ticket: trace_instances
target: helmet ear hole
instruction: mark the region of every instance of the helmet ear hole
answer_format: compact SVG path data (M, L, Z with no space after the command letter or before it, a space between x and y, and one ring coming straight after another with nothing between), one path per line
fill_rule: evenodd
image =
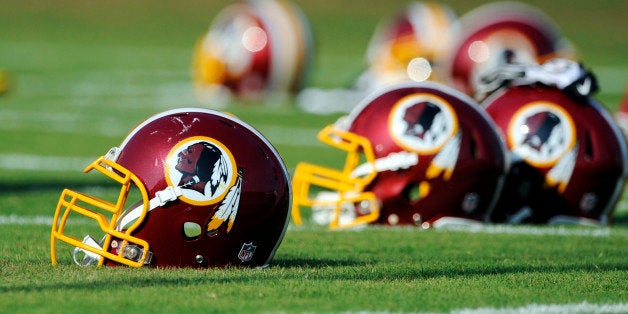
M588 130L585 134L583 141L585 146L585 159L590 160L592 160L594 156L594 150L591 138L591 135L589 131Z
M479 153L477 147L476 139L472 137L471 137L469 141L469 148L470 154L474 160L479 158Z
M193 240L197 238L201 235L202 231L201 227L199 224L192 222L185 222L183 225L183 233L184 237L188 240Z

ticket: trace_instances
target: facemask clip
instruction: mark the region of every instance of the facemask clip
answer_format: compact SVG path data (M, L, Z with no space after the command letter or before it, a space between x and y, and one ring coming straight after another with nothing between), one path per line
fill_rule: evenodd
M80 266L93 266L97 265L102 258L102 256L84 249L77 247L75 247L73 254L73 258L75 263ZM101 245L94 240L90 235L86 235L83 240L82 243L99 250L103 250L102 249Z

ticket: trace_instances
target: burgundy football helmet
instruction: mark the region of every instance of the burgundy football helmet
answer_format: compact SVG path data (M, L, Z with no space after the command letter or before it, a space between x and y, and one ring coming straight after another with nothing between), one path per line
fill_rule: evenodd
M167 111L151 117L132 130L119 147L115 147L87 167L84 172L96 170L118 183L122 187L116 195L104 198L93 193L84 194L66 188L62 193L55 212L51 236L52 264L57 264L57 240L74 246L74 261L80 265L114 265L170 267L216 267L228 265L259 266L267 265L281 242L287 225L291 198L288 172L277 151L259 132L244 122L230 115L205 109L186 108ZM86 225L90 225L103 237L84 236Z
M392 85L368 97L345 118L319 132L320 141L348 153L343 169L335 169L307 163L298 163L293 179L293 221L298 225L302 223L301 207L312 207L312 221L335 228L349 227L371 223L394 225L417 225L425 228L442 226L451 223L482 222L494 203L507 165L506 149L489 117L480 106L468 97L452 89L433 82L408 82Z
M387 84L410 80L417 81L431 80L436 81L442 81L443 72L441 68L445 57L449 55L457 38L459 29L456 15L451 8L443 4L431 2L414 1L405 6L401 11L379 23L370 41L367 51L368 70L355 82L359 88L372 90L377 87Z
M569 58L573 57L574 53L569 43L562 35L552 19L536 8L518 2L497 2L480 6L461 17L460 22L463 30L460 39L448 61L447 69L452 86L474 97L476 81L488 71L505 63L540 63L556 57Z
M374 91L384 86L407 81L414 81L419 82L427 80L439 82L449 81L442 76L447 75L443 67L445 60L450 54L459 32L457 17L451 8L444 4L428 1L412 1L391 16L386 17L378 23L370 40L366 53L367 68L356 78L350 88L323 89L312 87L305 88L296 97L297 105L305 111L321 114L327 114L337 112L347 113L364 98Z
M208 32L199 39L195 47L192 67L195 86L197 93L202 99L217 100L224 98L230 99L232 95L245 98L258 99L264 96L295 92L303 86L308 70L312 52L312 41L309 23L298 7L291 2L280 0L249 0L237 2L226 7L215 18Z
M488 76L494 82L484 81L496 89L482 104L503 133L512 156L512 164L500 199L491 215L491 221L514 223L548 223L609 224L616 204L622 193L628 169L626 146L619 129L603 106L590 96L598 89L594 76L575 62L562 59L554 59L542 65L510 65L497 69Z
M615 119L624 134L624 135L628 140L628 88L627 88L624 95L622 100L619 105L616 112L615 113Z

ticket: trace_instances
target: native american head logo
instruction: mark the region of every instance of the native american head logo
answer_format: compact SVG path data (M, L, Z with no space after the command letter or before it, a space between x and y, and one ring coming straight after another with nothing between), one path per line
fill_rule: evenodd
M183 194L182 199L192 204L201 205L211 204L222 200L230 187L235 183L237 173L235 161L229 150L221 143L208 137L192 137L179 142L171 151L167 159L166 175L169 185L181 187Z
M391 112L389 120L389 128L395 142L405 149L425 154L434 153L441 149L457 132L457 118L453 110L446 101L436 96L427 94L414 94L404 98L397 103Z
M178 143L170 152L167 158L165 174L168 185L180 187L182 194L179 199L190 204L199 205L208 205L220 202L216 211L207 226L207 232L213 234L227 220L227 233L231 230L238 210L242 184L242 171L236 168L235 159L227 147L217 140L208 137L199 136L188 138Z
M572 150L576 140L574 123L568 113L563 109L557 105L546 102L537 102L525 106L514 114L508 129L508 136L509 144L513 152L517 154L534 166L544 167L553 165L568 152Z

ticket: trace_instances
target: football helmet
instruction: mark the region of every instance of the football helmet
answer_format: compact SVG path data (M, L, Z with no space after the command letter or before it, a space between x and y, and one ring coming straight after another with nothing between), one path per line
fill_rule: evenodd
M230 115L206 109L184 108L167 111L151 117L132 130L119 147L115 147L85 168L85 172L93 172L105 175L120 186L119 192L108 197L66 189L61 194L54 216L51 237L51 257L53 265L57 263L57 242L62 241L73 247L74 261L80 265L115 265L169 267L218 267L228 265L267 266L281 242L288 222L291 198L289 175L283 162L276 150L259 132L244 122ZM86 225L93 225L92 231L102 236L84 235Z
M474 97L476 81L488 71L505 63L540 63L556 57L573 58L574 54L570 44L562 35L553 20L535 7L515 2L498 2L483 5L463 15L460 20L463 31L449 58L446 66L452 86Z
M302 162L297 165L293 178L293 198L292 217L296 225L302 224L301 208L311 207L313 221L320 224L328 224L331 229L357 226L372 223L391 225L416 225L424 228L437 227L454 223L473 223L486 220L485 214L490 210L499 191L508 161L505 147L488 115L470 98L446 86L433 82L403 82L386 87L368 97L347 116L324 128L317 136L322 142L346 153L345 165L340 169Z
M456 14L448 6L434 2L426 2L416 1L410 3L402 10L393 16L386 19L378 24L368 46L366 58L368 63L368 69L356 82L358 88L370 90L385 84L409 80L418 81L430 80L441 81L443 58L448 55L454 44L459 31Z
M482 81L493 86L494 92L482 103L503 134L511 154L512 163L499 201L490 216L494 222L553 224L557 223L596 224L609 224L616 204L622 193L628 169L626 146L619 129L603 106L591 97L597 89L594 75L575 62L563 59L555 59L540 65L507 65L497 69L487 77L500 82Z
M625 93L623 99L619 105L615 114L615 119L627 139L628 139L628 88L627 88Z
M312 52L312 41L309 23L298 7L291 2L280 0L250 0L237 2L226 7L215 17L208 32L200 38L195 46L192 67L193 79L197 93L202 99L231 99L232 94L243 98L256 99L266 96L294 92L302 87L308 70Z
M442 77L446 74L443 68L444 59L449 55L459 32L457 18L451 8L443 4L432 2L415 1L408 4L401 10L383 20L377 25L369 43L366 53L366 59L367 67L352 83L350 88L323 89L312 87L305 88L297 94L296 105L305 111L320 114L326 114L339 112L348 113L363 99L376 90L387 85L407 81L449 81Z

